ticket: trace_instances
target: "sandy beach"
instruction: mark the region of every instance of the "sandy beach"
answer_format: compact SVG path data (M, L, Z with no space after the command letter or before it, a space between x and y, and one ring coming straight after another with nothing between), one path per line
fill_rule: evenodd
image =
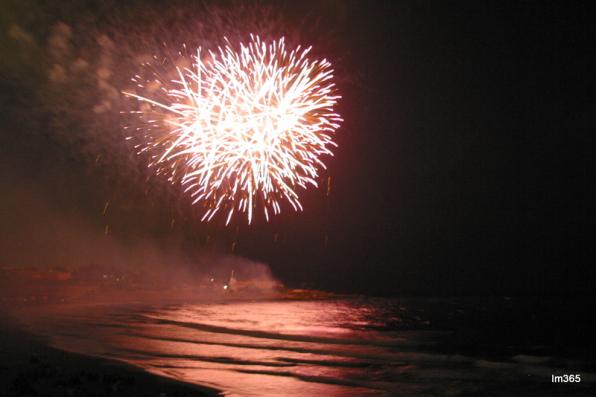
M95 397L110 396L198 397L219 395L217 391L183 383L153 375L131 366L125 364L63 351L48 346L42 339L26 333L16 328L11 319L3 315L0 319L0 388L3 396L91 396Z

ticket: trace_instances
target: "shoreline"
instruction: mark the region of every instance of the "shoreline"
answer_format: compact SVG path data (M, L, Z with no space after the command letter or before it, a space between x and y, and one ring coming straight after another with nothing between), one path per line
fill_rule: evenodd
M0 318L0 390L6 391L6 397L67 395L86 397L122 396L139 397L151 396L162 397L201 397L222 395L221 391L208 387L187 383L150 373L142 369L123 362L65 351L52 347L41 338L18 328L10 318L3 315Z

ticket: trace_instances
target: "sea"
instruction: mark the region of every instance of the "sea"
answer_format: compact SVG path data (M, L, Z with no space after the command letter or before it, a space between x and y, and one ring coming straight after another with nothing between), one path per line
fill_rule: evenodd
M493 297L447 298L443 297L375 298L360 296L334 296L323 299L230 300L214 302L192 302L63 305L39 313L28 321L28 330L48 338L53 346L64 350L126 362L154 374L216 389L224 396L535 396L596 396L596 367L594 359L594 304L561 299ZM554 376L580 375L579 382L553 382Z

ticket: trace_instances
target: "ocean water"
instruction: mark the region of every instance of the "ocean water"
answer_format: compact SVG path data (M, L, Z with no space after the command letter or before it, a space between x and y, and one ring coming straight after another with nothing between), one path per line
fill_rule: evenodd
M227 396L426 396L511 395L594 395L596 380L590 329L582 330L577 325L588 327L589 321L580 316L549 304L501 298L487 299L377 299L361 297L342 297L322 300L235 301L199 303L62 306L35 316L29 322L30 330L50 337L52 345L62 349L124 361L156 374L215 388ZM581 374L581 384L553 384L551 376L561 374ZM557 328L557 320L568 322L573 318L577 321L575 326Z

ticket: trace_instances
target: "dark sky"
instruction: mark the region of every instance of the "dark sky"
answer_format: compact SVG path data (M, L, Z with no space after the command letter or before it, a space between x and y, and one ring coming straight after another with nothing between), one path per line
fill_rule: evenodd
M593 179L588 167L593 151L596 104L593 54L595 47L594 8L589 2L531 2L317 1L281 4L294 23L302 22L308 39L310 21L317 21L316 33L327 29L327 34L310 39L334 61L342 100L338 109L346 121L338 131L336 156L328 162L333 183L330 197L322 190L305 193L303 213L282 215L269 224L228 228L189 222L182 232L194 244L202 244L208 234L223 247L236 240L236 254L268 262L276 275L289 285L374 294L587 294L594 290L593 245L590 237L593 195L587 192ZM30 147L47 147L52 133L24 135L9 126L24 114L16 110L36 89L21 90L18 82L5 72L2 78L2 106L11 109L8 123L2 122L3 149L10 154L10 164L54 164L54 156L68 166L66 186L76 181L77 188L54 195L64 208L72 206L98 224L96 211L106 199L105 189L85 185L86 175L77 175L76 159L59 147L32 159ZM120 208L121 238L128 233L138 233L139 212ZM60 172L47 176L35 176L23 166L15 175L60 185ZM58 7L48 12L47 19L68 19ZM160 212L150 213L157 218L169 212L167 199ZM36 127L45 128L43 116Z
M373 4L349 3L349 16L341 41L349 66L364 85L345 87L344 112L346 119L333 172L335 184L329 212L330 248L321 256L313 252L309 269L331 285L337 282L349 289L438 293L572 293L593 291L595 272L592 267L593 249L588 236L590 221L588 157L594 145L594 64L589 60L595 47L594 10L585 3L542 2L505 5L501 2L377 2ZM297 252L296 263L304 263Z

